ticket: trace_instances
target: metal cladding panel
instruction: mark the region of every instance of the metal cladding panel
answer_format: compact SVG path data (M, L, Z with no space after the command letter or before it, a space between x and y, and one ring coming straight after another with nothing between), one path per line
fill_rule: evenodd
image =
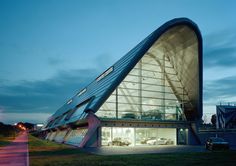
M103 78L98 81L96 79L92 82L86 87L86 91L80 95L76 94L72 99L72 102L69 104L65 104L51 117L53 118L57 117L61 115L69 110L74 108L81 103L86 100L93 97L93 98L85 109L86 110L90 110L96 112L106 100L109 96L116 88L133 68L144 55L153 44L158 40L161 35L171 28L180 25L185 25L191 28L195 33L197 37L198 41L198 45L199 75L199 86L198 111L198 119L202 117L202 39L201 34L196 24L190 20L186 18L176 18L166 23L152 33L142 41L135 47L130 51L123 57L113 65L112 64L113 69L110 73Z

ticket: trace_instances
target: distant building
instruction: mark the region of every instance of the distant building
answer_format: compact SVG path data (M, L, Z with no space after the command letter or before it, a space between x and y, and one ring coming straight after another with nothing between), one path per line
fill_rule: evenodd
M44 125L43 123L39 123L34 125L34 130L38 131L42 129Z
M153 32L123 57L105 71L86 87L81 90L67 102L49 118L44 130L46 139L75 145L81 147L118 146L138 146L170 144L174 145L185 144L199 144L198 131L198 124L201 120L202 114L202 39L201 34L196 24L190 20L185 18L180 18L169 21Z
M216 125L218 129L232 129L232 128L236 129L236 105L233 105L229 104L227 105L217 105L216 108L217 118Z

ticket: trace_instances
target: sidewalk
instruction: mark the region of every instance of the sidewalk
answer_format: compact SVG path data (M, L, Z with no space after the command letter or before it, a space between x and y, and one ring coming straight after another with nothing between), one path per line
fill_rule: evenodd
M22 132L10 145L3 147L0 148L0 166L29 166L28 148L28 136L27 132Z

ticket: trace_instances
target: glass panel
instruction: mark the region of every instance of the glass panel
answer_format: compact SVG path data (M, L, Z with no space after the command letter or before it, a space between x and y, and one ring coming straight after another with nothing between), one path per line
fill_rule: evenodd
M176 129L162 128L136 128L136 145L159 145L176 145Z
M107 109L108 110L104 109L99 109L98 113L97 111L96 114L98 117L107 118L116 118L116 114L115 110L111 110Z
M118 105L121 104L130 104L130 107L135 104L139 104L140 102L140 98L138 96L126 95L118 95Z
M187 143L187 141L188 129L180 129L176 130L178 131L178 144L181 145L186 145Z
M115 127L102 127L102 143L101 141L102 146L122 146L149 145L153 146L156 145L160 146L161 145L176 145L176 129L168 128L135 128Z
M87 101L87 103L82 105L77 108L75 112L74 112L69 120L71 123L71 121L81 119L81 115L84 113L84 109L85 109L88 103Z
M117 95L114 94L110 95L110 96L107 100L107 102L116 102L116 96Z
M86 134L88 130L87 128L80 128L72 130L68 133L68 134L65 139L65 143L73 145L77 145L78 146L81 142Z
M191 90L191 86L197 84L196 73L197 68L196 67L198 63L197 56L193 56L197 53L197 45L192 31L185 31L190 35L184 34L181 35L182 31L175 34L173 30L172 38L166 37L171 34L167 31L147 52L139 62L135 66L120 84L117 88L102 106L96 114L101 117L118 118L122 118L162 120L185 120L182 108L192 107L191 100L196 97L195 90ZM186 40L182 40L182 36L186 36ZM195 66L194 70L190 67L193 65ZM191 74L190 72L194 72L196 74ZM182 29L186 30L188 29L184 28Z
M102 127L102 138L101 145L103 146L107 146L111 144L112 138L111 127Z
M48 140L53 141L55 136L56 136L56 132L57 134L56 130L55 132L52 132L50 136L49 135Z
M164 108L161 106L156 106L144 105L142 106L143 110L142 115L142 119L147 120L147 119L152 120L165 120L164 116L165 116L164 112Z
M54 140L55 141L60 143L64 141L64 138L66 134L68 131L66 130L62 130L64 131L58 131L58 132L55 137Z
M157 138L157 134L156 129L148 128L136 128L136 145L143 145L156 144L153 142L152 144L152 140L156 140Z
M134 128L123 128L116 127L112 128L112 133L111 142L108 143L109 146L133 146L134 144Z
M119 104L121 103L118 104L119 108L118 118L127 119L139 119L140 115L140 105L136 104Z
M176 129L160 128L158 128L157 131L158 134L157 145L176 145Z

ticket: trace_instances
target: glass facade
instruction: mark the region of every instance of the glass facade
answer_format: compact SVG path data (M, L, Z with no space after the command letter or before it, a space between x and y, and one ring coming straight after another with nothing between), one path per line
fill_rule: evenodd
M82 119L86 117L87 113L84 112L84 110L87 106L89 102L89 100L88 100L83 103L77 106L73 109L68 110L68 111L54 119L55 120L52 120L48 123L46 127L53 127L62 125L66 123L69 123L74 122L78 120Z
M194 110L193 106L194 102L193 98L196 98L195 89L193 89L198 82L198 75L197 68L198 60L196 54L193 50L197 50L197 38L193 31L186 27L182 26L178 26L164 33L145 54L114 91L96 113L97 117L120 119L128 119L176 121L187 120L182 111L187 108L192 111Z
M47 134L46 139L70 144L82 147L105 146L136 146L190 144L200 143L198 136L198 127L197 122L202 118L202 37L197 25L190 20L185 18L171 20L152 33L120 59L69 100L49 118L43 134Z
M72 115L71 116L70 118L69 116L69 121L71 122L75 121L79 119L83 119L86 115L86 112L85 114L84 110L88 104L88 102L86 102L86 103L81 105L78 107L76 107L76 108Z
M68 131L67 130L63 130L61 131L57 131L57 133L55 137L54 136L54 141L59 142L63 142L64 141L64 137L65 137Z
M145 56L133 69L128 75L121 83L102 106L96 114L100 117L107 118L118 118L138 119L165 120L183 120L181 104L184 100L179 101L170 84L166 79L166 73L171 74L171 81L175 83L175 87L177 87L182 94L178 94L184 96L184 90L180 82L174 72L167 60L168 59L162 60L165 65L167 70L162 71L161 66L153 58L149 56Z
M114 127L102 127L102 138L101 145L104 146L130 146L149 145L176 145L176 129L170 128L134 128Z
M186 145L187 143L187 141L188 129L177 129L177 133L178 143L180 145Z
M53 140L56 135L57 132L55 131L50 133L49 134L47 139L51 141Z
M70 131L69 132L65 139L65 143L75 145L79 145L83 139L86 134L88 130L87 128L77 128L79 129L75 129Z

